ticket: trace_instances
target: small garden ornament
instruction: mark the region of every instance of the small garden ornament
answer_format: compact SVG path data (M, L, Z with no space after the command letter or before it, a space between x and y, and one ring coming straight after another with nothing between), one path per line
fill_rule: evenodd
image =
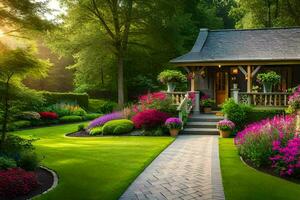
M228 138L232 132L235 127L235 125L232 121L225 119L220 121L217 124L217 128L219 129L220 135L223 138Z
M178 118L168 118L165 123L166 126L169 130L170 134L172 137L176 137L181 129L182 129L183 124L181 120Z

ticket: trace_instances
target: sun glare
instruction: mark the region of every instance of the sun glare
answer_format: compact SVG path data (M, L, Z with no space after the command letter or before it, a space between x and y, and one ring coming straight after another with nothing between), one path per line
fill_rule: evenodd
M4 33L1 29L0 31L0 37L3 37L4 35Z

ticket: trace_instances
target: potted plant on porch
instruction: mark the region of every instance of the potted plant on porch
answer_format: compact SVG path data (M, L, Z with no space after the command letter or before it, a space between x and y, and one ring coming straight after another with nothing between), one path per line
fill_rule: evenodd
M174 70L165 70L158 75L158 80L164 84L167 84L167 92L174 92L174 91L176 87L176 83L185 82L187 81L186 75L185 77L180 71Z
M172 137L176 137L181 129L182 129L183 124L181 120L179 118L171 117L173 118L168 118L165 122L166 127L169 129L170 134Z
M263 89L265 93L268 92L272 92L272 90L273 86L274 86L280 82L281 78L281 76L277 74L277 73L273 71L270 71L266 73L261 73L257 75L257 80L261 83L263 84Z
M207 95L205 95L201 97L201 104L203 108L205 114L206 113L211 113L212 109L212 105L213 107L215 103L216 102Z
M235 125L232 121L226 119L219 121L217 124L217 128L219 129L220 135L220 136L224 138L228 138L231 134L235 127Z

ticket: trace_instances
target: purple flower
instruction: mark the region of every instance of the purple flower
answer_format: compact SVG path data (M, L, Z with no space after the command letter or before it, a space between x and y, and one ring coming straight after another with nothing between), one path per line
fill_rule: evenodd
M225 119L220 121L217 123L217 127L219 130L228 131L232 131L235 127L235 125L232 121Z
M113 112L115 113L111 113L100 117L95 119L89 123L88 129L90 129L95 127L104 125L106 122L117 119L121 119L124 118L122 114L123 113L117 112Z
M170 129L181 129L182 127L182 121L178 118L177 118L171 117L173 118L169 118L165 121L165 125Z

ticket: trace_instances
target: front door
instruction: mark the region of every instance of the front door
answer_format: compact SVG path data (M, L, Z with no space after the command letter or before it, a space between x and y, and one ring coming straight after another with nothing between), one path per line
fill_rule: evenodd
M218 72L216 72L215 81L215 91L216 101L217 105L219 105L223 103L228 97L228 72L220 71Z

